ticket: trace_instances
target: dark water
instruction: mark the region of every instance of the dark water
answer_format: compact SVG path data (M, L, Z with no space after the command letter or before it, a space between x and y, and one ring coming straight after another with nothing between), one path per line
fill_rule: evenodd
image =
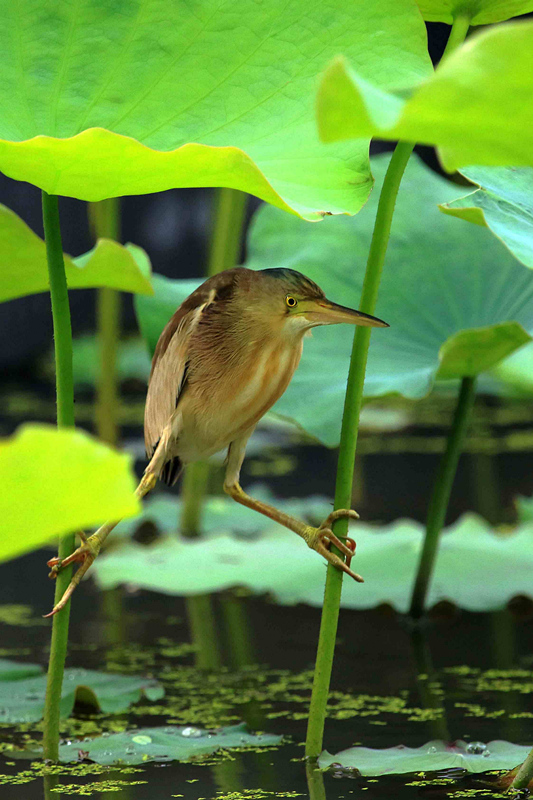
M318 608L279 606L262 597L250 597L238 592L187 599L122 589L103 593L89 580L78 590L73 604L68 665L156 677L166 688L165 698L154 703L143 699L127 713L105 716L80 708L62 726L62 736L72 739L100 731L169 724L214 727L245 721L252 730L284 735L283 743L277 748L216 755L201 763L143 764L133 773L78 766L46 780L27 762L12 760L8 751L0 753L0 800L46 800L77 795L135 800L162 800L168 798L237 800L303 796L318 800L354 797L407 799L422 797L497 797L501 793L484 778L453 773L422 782L418 776L363 778L333 770L307 779L303 745L320 617ZM481 741L504 739L520 744L533 744L533 605L517 598L504 612L474 615L444 606L434 609L428 623L416 633L391 608L341 612L325 746L332 754L357 744L378 749L403 744L416 748L433 739ZM452 404L441 400L436 406L419 405L401 432L367 429L362 435L353 503L366 519L388 522L402 515L423 520L438 454L431 441L446 431ZM475 510L497 523L514 520L513 497L533 493L530 448L511 450L505 446L509 429L529 436L533 427L529 406L492 407L490 403L481 409L482 431L474 430L460 465L448 518L451 523L464 510ZM46 664L50 625L39 616L50 609L53 589L44 564L51 552L41 551L0 566L0 657ZM270 434L270 446L246 458L243 485L265 479L279 496L332 494L337 454L315 445L288 446L283 436ZM21 419L11 413L0 417L2 432L9 433L24 418L52 420L54 391L26 385L27 408L20 402L18 385L5 387L3 408L24 410ZM40 725L15 729L0 725L0 749L41 737ZM77 414L83 423L90 423L92 397L80 395ZM123 441L140 436L134 412L122 426ZM127 398L139 406L141 391ZM480 436L493 444L479 447Z
M48 792L48 799L71 795L76 787L88 785L87 791L130 800L229 797L307 796L309 792L303 756L307 712L320 611L302 606L287 608L272 604L265 598L243 597L233 593L186 600L149 593L99 592L92 583L85 583L75 600L72 619L69 665L148 675L158 678L166 687L166 698L155 703L143 700L127 714L95 715L78 708L72 720L63 723L63 736L73 737L96 729L173 723L210 727L244 721L253 729L285 735L281 746L262 752L239 752L207 759L206 763L143 765L131 775L113 769L100 774L62 774L58 783L70 786L66 793ZM387 607L368 612L343 611L341 617L325 746L333 753L361 742L370 747L419 746L435 738L477 740L507 739L520 744L532 741L533 629L529 604L517 602L510 609L494 614L466 614L447 608L436 609L428 625L414 636L399 616ZM437 796L454 791L460 796L499 796L499 790L487 788L482 779L453 774L454 783L438 781L423 787L415 776L369 779L329 772L314 781L313 797L343 798L364 793L367 798ZM26 605L31 594L35 613L47 610L51 589L40 566L47 555L41 551L0 568L1 600ZM46 664L49 626L31 615L23 625L1 624L2 656ZM17 800L45 797L42 776L28 782L0 786L1 798ZM38 726L19 732L4 727L0 741L22 741L25 735L39 737ZM0 771L8 777L29 769L28 762L12 762L6 752ZM192 624L196 606L203 621L202 630ZM27 575L42 575L28 586Z

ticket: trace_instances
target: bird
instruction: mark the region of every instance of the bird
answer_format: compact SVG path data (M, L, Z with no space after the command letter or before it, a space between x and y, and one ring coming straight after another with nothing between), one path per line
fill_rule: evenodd
M304 339L315 327L340 323L376 327L389 327L387 323L373 316L332 302L315 282L296 270L281 267L255 270L244 267L234 267L211 276L184 300L162 331L153 356L145 406L144 431L148 465L135 493L141 498L154 488L158 479L173 486L186 465L206 458L226 448L224 491L237 502L266 516L294 532L329 562L359 582L363 579L348 566L355 547L333 535L332 522L342 517L359 518L351 508L333 511L320 526L314 527L248 495L241 487L239 479L247 443L259 421L285 391L300 361ZM65 593L48 617L61 610L97 556L103 543L117 522L109 522L89 537L80 532L81 545L69 558L49 560L52 578L69 563L82 562ZM346 562L330 549L332 544L345 557Z

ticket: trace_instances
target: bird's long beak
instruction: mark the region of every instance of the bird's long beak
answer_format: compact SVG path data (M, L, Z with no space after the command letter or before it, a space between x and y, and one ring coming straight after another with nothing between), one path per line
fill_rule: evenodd
M316 325L322 325L342 323L354 324L359 326L378 327L389 327L388 323L366 313L339 305L326 299L313 301L312 305L304 312L307 319Z

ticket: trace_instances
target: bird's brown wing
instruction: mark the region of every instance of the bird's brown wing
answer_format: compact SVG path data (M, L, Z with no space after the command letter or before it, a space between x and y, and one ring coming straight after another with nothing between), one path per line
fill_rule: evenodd
M227 295L239 273L244 272L244 268L235 268L218 274L208 279L181 304L162 332L155 350L150 375L145 410L144 429L147 457L151 457L157 445L163 430L170 420L186 387L187 379L188 357L190 342L205 310L211 303L216 302L219 294Z

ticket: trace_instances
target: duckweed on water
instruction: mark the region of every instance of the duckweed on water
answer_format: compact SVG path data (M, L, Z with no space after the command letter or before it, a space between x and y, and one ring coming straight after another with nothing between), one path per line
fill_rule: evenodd
M148 783L148 781L136 781L106 780L107 781L95 782L88 784L72 784L56 786L49 791L67 795L74 795L89 796L96 793L117 792L121 791L126 787Z
M12 626L22 627L31 626L45 626L48 624L46 620L36 615L31 606L18 604L4 604L0 606L0 623Z

